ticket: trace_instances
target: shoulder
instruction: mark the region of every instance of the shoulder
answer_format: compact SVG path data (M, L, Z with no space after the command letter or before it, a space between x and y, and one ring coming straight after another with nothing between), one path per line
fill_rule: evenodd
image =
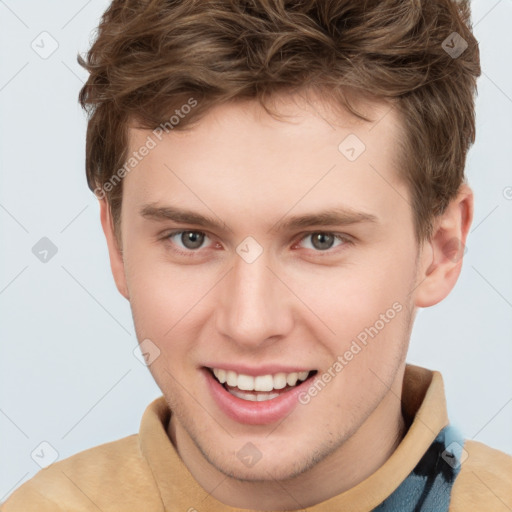
M493 510L493 512L510 512L512 508L512 456L479 442L467 440L464 444L463 456L467 458L463 461L453 487L450 508L450 512L466 512L486 510Z
M1 512L87 511L100 509L105 512L113 510L163 510L159 496L159 492L149 467L140 450L139 435L135 434L115 441L100 445L78 453L68 458L54 463L38 472L35 476L17 489L0 508Z

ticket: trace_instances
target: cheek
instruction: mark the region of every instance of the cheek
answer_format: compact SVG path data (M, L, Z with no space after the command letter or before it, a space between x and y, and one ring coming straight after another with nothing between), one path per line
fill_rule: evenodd
M149 338L156 343L164 355L171 352L175 355L186 351L191 339L196 339L198 330L205 322L206 308L211 307L212 299L208 293L216 281L216 274L204 271L198 266L179 266L154 258L137 257L136 253L126 260L126 272L128 285L130 292L130 304L138 340ZM170 361L177 359L173 358L166 358Z
M400 261L393 257L387 259L383 257L374 263L368 261L361 265L335 269L331 272L316 275L314 279L304 277L301 286L302 299L321 318L321 323L316 320L317 329L314 334L314 338L321 341L325 353L329 354L324 371L331 369L332 373L344 376L333 380L335 388L345 390L337 394L341 403L351 402L355 408L360 400L364 401L375 396L392 383L395 372L404 359L410 332L411 308L409 292L412 285L414 269L410 259L402 257Z
M407 308L409 299L408 295L413 282L413 267L405 259L401 261L381 259L375 262L361 262L356 265L339 266L338 268L324 268L313 273L299 272L289 276L290 282L294 283L293 290L310 311L314 312L325 330L326 325L335 339L349 341L360 332L376 323L381 327L384 320L386 326L400 323L393 320L400 317L396 310ZM310 316L305 308L305 313Z
M136 326L145 337L161 337L162 333L173 325L173 321L177 314L178 299L183 295L176 290L184 289L178 278L178 273L172 274L166 266L156 262L154 258L146 257L152 252L148 247L146 255L141 247L138 251L125 251L125 265L126 279L130 294L130 303Z

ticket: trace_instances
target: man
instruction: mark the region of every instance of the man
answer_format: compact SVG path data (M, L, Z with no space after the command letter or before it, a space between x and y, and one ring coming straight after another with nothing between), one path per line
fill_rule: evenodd
M87 450L48 467L14 493L1 510L137 510L230 511L241 510L381 511L504 511L512 508L512 457L477 442L465 441L449 423L440 373L405 364L411 330L417 310L443 301L457 281L473 212L473 194L464 179L465 156L474 138L474 94L479 71L478 46L468 27L469 9L465 2L382 0L291 1L117 0L106 11L87 59L79 59L91 74L79 97L89 113L86 166L89 186L98 196L115 284L131 305L136 333L150 371L164 394L146 409L139 434Z

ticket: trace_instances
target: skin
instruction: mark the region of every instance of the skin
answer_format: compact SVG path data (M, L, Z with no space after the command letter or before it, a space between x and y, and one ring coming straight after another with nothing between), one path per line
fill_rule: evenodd
M416 309L436 304L452 290L460 272L463 259L446 250L454 240L464 243L472 220L473 196L466 184L435 224L433 237L420 246L415 237L409 190L397 174L397 139L402 136L400 119L386 104L365 102L365 107L375 122L360 121L347 112L336 112L318 98L308 102L301 97L279 97L279 111L294 116L285 121L273 119L253 100L216 106L190 131L170 131L124 180L119 245L116 240L107 201L100 200L102 225L106 236L114 279L121 294L129 300L139 341L150 339L161 352L149 368L172 411L167 434L194 478L219 501L231 506L263 510L296 509L314 505L358 484L386 462L406 432L400 404L405 359ZM284 420L268 425L243 425L224 415L211 396L198 370L208 363L282 364L327 371L365 328L373 325L396 302L403 308L307 405L299 405ZM320 212L330 206L373 215L375 220L340 225L316 226L276 233L269 229L291 215ZM180 207L215 218L224 229L209 230L199 225L143 217L139 211L147 205ZM367 149L352 163L337 148L348 134L357 134ZM249 235L264 249L252 264L240 257L235 248ZM235 454L250 441L263 456L252 468L242 464ZM151 132L130 128L130 152L142 146ZM206 234L195 246L170 231L183 229ZM315 246L314 233L338 234L346 239L334 239Z

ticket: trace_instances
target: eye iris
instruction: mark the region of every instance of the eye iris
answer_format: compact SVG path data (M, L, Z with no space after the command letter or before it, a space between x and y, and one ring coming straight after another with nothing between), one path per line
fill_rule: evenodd
M199 248L202 244L204 239L204 234L198 232L186 231L181 234L181 240L184 246L189 249L195 249Z
M331 247L334 240L334 236L324 233L316 233L311 236L313 237L312 238L313 246L318 249L323 250L328 249ZM316 243L319 242L319 245Z

